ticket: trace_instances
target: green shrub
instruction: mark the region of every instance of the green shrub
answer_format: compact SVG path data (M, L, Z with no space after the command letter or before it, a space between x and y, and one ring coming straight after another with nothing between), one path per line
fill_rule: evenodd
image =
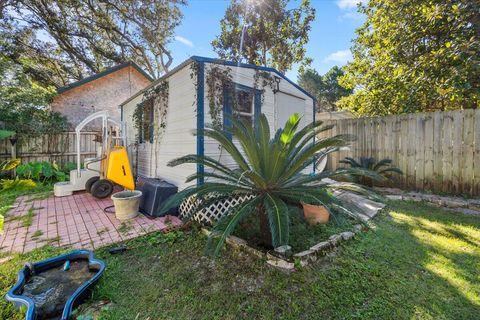
M67 161L61 166L61 170L68 176L71 170L73 170L77 168L76 163L71 162Z
M36 186L35 182L29 179L20 179L17 177L14 179L0 179L0 192L3 192L7 190L16 189L20 191L25 190L32 188ZM8 172L18 167L21 162L21 159L9 159L4 161L0 162L0 173Z
M68 180L68 176L66 173L64 168L60 168L55 162L41 161L42 162L35 161L37 162L31 162L24 164L19 165L16 170L18 176L23 178L30 179L41 182L47 182L51 183L59 181L64 181Z

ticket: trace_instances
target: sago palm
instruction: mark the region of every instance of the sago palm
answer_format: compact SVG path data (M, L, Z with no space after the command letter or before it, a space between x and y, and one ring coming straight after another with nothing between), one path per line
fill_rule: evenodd
M315 162L349 144L352 139L350 135L341 135L320 139L315 138L320 132L331 129L333 126L323 126L321 121L314 122L299 130L300 117L295 113L288 120L283 129L278 130L274 136L270 137L270 128L266 117L262 114L255 129L245 123L232 119L232 127L226 132L212 128L201 130L197 133L217 141L236 163L235 168L231 168L210 157L191 154L171 161L168 166L176 166L187 163L203 164L207 170L203 173L196 173L187 178L187 182L195 181L198 177L207 179L205 183L187 188L170 198L159 211L165 212L170 208L177 206L188 197L194 196L197 200L197 205L184 214L190 216L216 202L225 200L233 197L248 196L246 200L228 209L219 221L215 222L212 234L217 243L212 247L214 254L218 254L227 236L231 234L242 220L253 214L258 215L262 237L266 245L276 247L287 244L289 240L289 205L303 202L325 206L333 213L343 213L355 217L355 212L332 194L338 188L346 188L356 191L363 191L359 186L345 184L341 186L328 184L321 180L341 175L368 175L375 177L375 173L370 173L366 170L353 168L314 174L304 174L305 169L312 168Z
M385 179L392 180L390 175L395 174L402 175L403 173L399 168L392 166L392 159L383 159L377 162L374 158L370 157L360 157L358 161L350 157L346 157L338 162L349 165L352 168L361 168L370 170L374 171L385 178ZM355 177L354 181L361 184L369 186L373 186L373 180L367 177Z

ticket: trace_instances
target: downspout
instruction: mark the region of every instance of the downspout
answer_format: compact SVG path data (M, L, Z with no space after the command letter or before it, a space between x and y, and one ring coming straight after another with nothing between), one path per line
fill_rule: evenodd
M196 104L197 108L197 130L201 130L204 129L204 82L205 74L204 76L205 62L198 62L197 79L197 90L196 94L197 98ZM204 134L197 134L197 156L204 156ZM204 174L204 164L197 164L197 174ZM197 177L197 186L204 183L204 177Z

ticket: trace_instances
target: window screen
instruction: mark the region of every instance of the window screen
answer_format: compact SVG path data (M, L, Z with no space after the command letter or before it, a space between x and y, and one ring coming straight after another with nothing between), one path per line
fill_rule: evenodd
M154 102L153 98L147 100L143 102L142 113L142 118L139 136L140 138L140 143L147 142L153 142L153 138L154 114L154 108L153 106Z

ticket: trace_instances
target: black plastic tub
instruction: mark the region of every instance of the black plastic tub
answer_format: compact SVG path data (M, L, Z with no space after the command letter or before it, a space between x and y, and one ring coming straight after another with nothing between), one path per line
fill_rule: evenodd
M141 176L137 178L136 189L137 190L141 191L143 195L140 202L140 212L148 216L152 217L156 217L160 216L158 210L165 201L173 195L178 192L178 188L174 185L160 179L141 177ZM178 212L177 208L173 208L169 210L165 214L177 216Z
M19 271L17 283L8 291L5 297L9 301L13 302L17 308L26 307L26 320L49 319L58 319L65 320L70 319L73 309L86 299L90 294L93 287L99 279L105 270L106 264L102 261L94 258L93 252L88 250L76 250L76 251L31 264L27 264ZM31 295L26 293L27 289L34 277L42 278L40 275L56 272L55 276L61 276L61 273L57 271L64 266L67 261L76 265L85 264L88 269L88 274L83 276L88 278L80 284L69 297L63 296L59 301L67 300L66 301L59 313L53 317L47 317L40 313L34 300ZM63 305L60 302L59 306ZM53 287L49 289L53 290Z

